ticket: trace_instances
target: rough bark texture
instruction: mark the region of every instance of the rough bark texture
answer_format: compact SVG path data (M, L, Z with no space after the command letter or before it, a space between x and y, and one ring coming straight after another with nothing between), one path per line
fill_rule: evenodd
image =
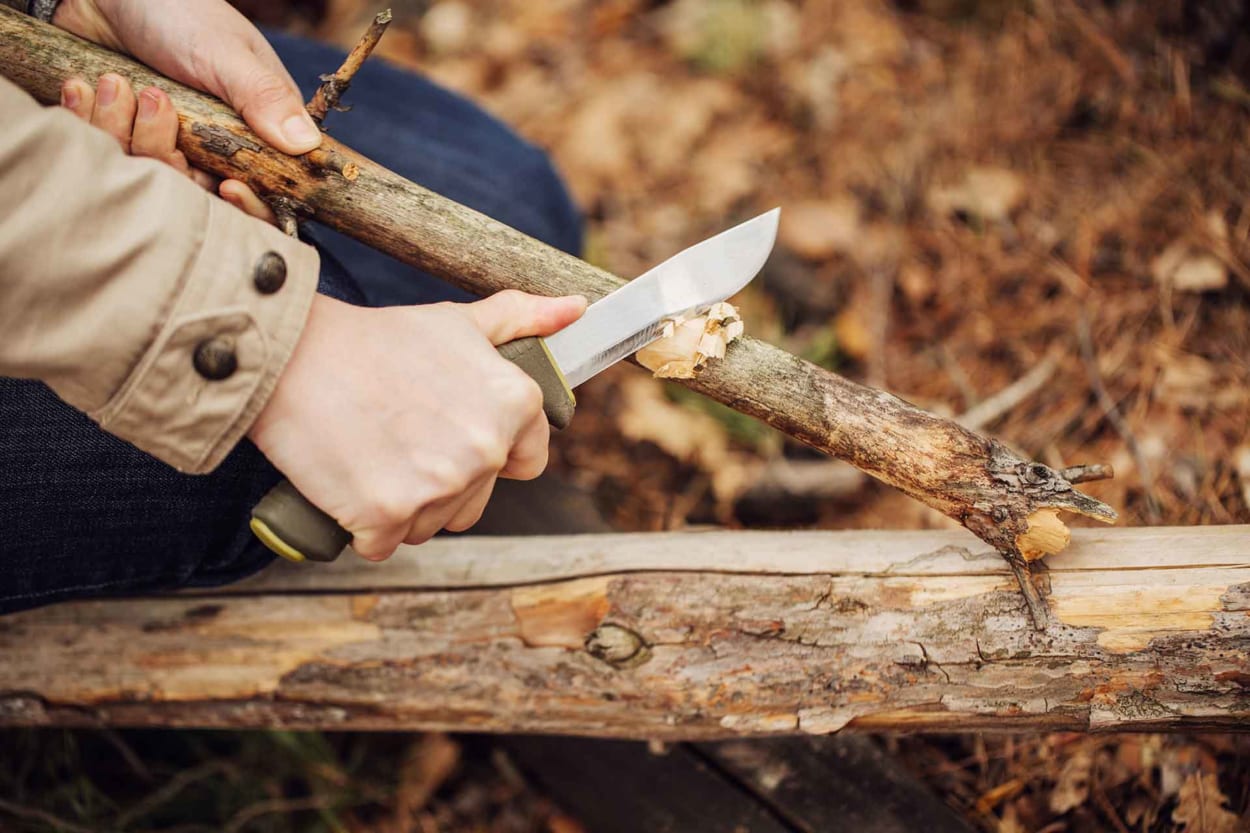
M1028 627L1007 564L965 531L760 533L753 532L440 539L378 566L351 559L307 570L283 564L232 588L154 600L101 601L57 606L0 618L0 724L240 726L547 732L642 738L696 738L835 731L845 726L877 730L1066 729L1080 730L1243 730L1250 722L1250 527L1076 530L1073 543L1042 576L1055 614L1044 632Z
M327 137L320 150L292 159L264 145L224 103L157 75L132 61L0 7L0 70L45 103L58 101L60 82L73 75L93 78L105 72L121 73L139 87L156 84L169 94L180 114L179 146L194 166L250 183L263 197L284 199L301 214L339 230L397 258L482 295L510 288L548 295L580 293L594 300L618 288L622 280L412 183ZM1115 520L1114 510L1074 489L1059 473L1042 464L1025 461L1001 444L877 390L858 385L768 344L748 337L733 343L725 357L685 384L739 411L758 418L801 441L844 460L952 517L1020 565L1018 539L1027 532L1031 515L1048 507L1082 513L1106 521Z
M348 91L355 74L367 59L388 27L392 19L392 12L388 9L376 15L370 27L351 51L339 69L333 73L321 76L322 84L306 107L310 114L318 124L322 123L330 109L351 109L339 107L340 98Z

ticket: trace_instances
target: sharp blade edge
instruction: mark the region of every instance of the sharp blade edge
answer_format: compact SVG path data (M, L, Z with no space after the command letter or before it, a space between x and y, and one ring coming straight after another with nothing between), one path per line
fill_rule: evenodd
M659 337L666 318L703 310L737 292L754 278L766 261L775 241L780 209L774 209L686 249L590 306L580 320L546 339L547 346L573 388Z

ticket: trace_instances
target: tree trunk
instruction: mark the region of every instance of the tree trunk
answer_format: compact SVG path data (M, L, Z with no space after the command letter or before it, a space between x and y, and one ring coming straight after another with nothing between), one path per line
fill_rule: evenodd
M622 280L406 180L327 137L319 150L293 159L268 147L223 103L160 76L126 58L0 6L0 71L44 102L57 102L61 82L72 75L94 78L105 72L119 72L139 88L155 84L168 92L180 115L179 146L192 164L216 174L246 181L260 194L284 199L300 213L480 295L511 288L547 295L581 293L594 301L618 287ZM1113 509L1076 491L1060 472L1020 458L1005 446L913 406L889 394L861 386L760 341L745 337L730 347L727 356L684 384L741 412L752 415L803 442L846 461L954 518L1020 566L1032 545L1031 527L1056 527L1051 508L1077 512L1109 522L1116 518ZM1059 524L1050 546L1062 546L1066 530Z
M1007 564L965 532L724 532L439 539L378 566L352 558L308 570L282 564L234 587L160 599L84 602L51 607L0 618L0 724L287 727L533 732L681 739L835 731L845 726L876 730L1243 730L1250 724L1250 526L1076 530L1073 546L1044 572L1054 613L1044 632L1028 627Z

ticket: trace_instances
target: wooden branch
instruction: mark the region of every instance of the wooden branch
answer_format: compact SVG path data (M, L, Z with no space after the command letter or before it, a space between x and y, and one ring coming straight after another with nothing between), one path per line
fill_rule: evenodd
M1246 730L1250 723L1250 526L1076 530L1073 543L1044 576L1052 599L1053 620L1042 633L1027 627L1007 564L965 531L763 533L729 532L439 539L377 566L354 558L308 570L283 564L236 586L160 599L97 601L54 606L0 618L0 724L295 727L575 733L640 738L696 738L835 731L844 726L873 730Z
M321 76L322 84L306 106L309 113L320 126L330 109L347 109L339 106L340 99L347 91L355 75L376 46L392 20L391 9L386 9L376 15L370 27L350 52L339 69L334 73Z
M509 287L545 295L580 294L596 300L622 284L618 278L414 184L327 137L320 149L293 159L266 146L221 102L157 75L130 60L0 6L0 70L43 102L57 102L62 80L75 75L93 78L105 72L121 73L139 87L155 84L168 92L180 114L179 146L192 164L221 176L243 180L264 196L285 198L301 213L406 262L483 296ZM1042 464L1024 460L999 442L972 432L888 394L858 385L761 341L746 337L732 344L726 357L684 384L861 469L950 516L1020 565L1022 545L1039 510L1063 509L1110 522L1117 516L1110 507L1075 490L1059 473ZM1023 588L1039 603L1027 580Z

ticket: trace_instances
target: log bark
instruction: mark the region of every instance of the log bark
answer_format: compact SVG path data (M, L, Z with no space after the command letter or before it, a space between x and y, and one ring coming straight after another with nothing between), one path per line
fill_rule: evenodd
M353 558L307 570L283 563L237 586L159 599L99 601L60 605L0 618L0 724L281 727L533 732L678 739L833 732L845 727L873 730L1246 730L1250 720L1250 526L1075 530L1073 545L1043 575L1055 613L1044 632L1029 628L1007 564L967 532L732 532L442 538L376 566Z
M126 58L0 6L0 70L42 102L57 102L61 83L68 77L120 73L138 87L157 85L169 94L180 115L179 146L192 164L221 176L245 180L263 197L284 199L301 214L352 236L373 247L480 295L511 288L547 295L582 294L595 301L621 285L621 279L429 191L376 164L327 136L321 149L293 159L268 147L223 102L162 77ZM1061 474L1042 464L1023 460L1003 444L965 429L884 392L861 386L756 339L744 338L732 344L726 357L684 384L732 408L758 418L794 438L848 462L950 516L1021 566L1021 539L1027 536L1032 516L1046 507L1076 512L1109 522L1117 517L1110 507L1077 491Z

